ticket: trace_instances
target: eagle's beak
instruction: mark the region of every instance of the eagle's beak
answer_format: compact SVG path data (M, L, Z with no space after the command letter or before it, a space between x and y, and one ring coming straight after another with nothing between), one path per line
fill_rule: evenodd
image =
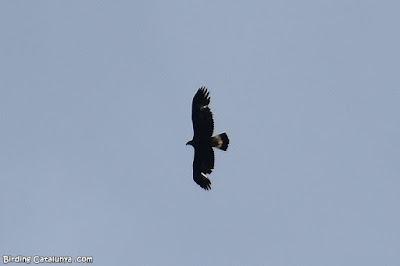
M185 144L187 145L191 145L191 141L189 141Z

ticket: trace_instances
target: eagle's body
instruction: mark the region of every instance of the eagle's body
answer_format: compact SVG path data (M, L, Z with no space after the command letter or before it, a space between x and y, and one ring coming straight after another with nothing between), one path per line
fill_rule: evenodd
M211 183L206 174L210 174L214 168L214 154L213 147L226 151L229 144L229 139L226 133L224 133L214 136L212 136L214 128L214 123L212 113L208 105L210 101L209 93L205 87L201 87L194 96L192 104L192 118L194 133L193 139L186 144L188 145L192 145L195 150L193 165L193 180L205 190L211 189Z

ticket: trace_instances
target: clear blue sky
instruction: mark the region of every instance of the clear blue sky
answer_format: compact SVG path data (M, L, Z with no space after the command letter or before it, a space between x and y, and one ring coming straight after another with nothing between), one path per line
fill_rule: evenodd
M0 255L93 256L96 265L326 265L330 266L400 265L400 103L400 1L300 1L5 1L0 4L0 117L1 125L0 170L1 184ZM216 151L216 168L211 175L212 191L204 191L192 181L193 148L184 144L192 138L191 101L196 91L202 84L210 88L216 133L226 131L232 142L227 152Z

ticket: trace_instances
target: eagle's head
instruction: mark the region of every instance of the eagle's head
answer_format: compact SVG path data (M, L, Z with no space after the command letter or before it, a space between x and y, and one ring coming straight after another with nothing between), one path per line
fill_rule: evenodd
M187 142L186 145L190 145L193 146L193 140L191 140Z

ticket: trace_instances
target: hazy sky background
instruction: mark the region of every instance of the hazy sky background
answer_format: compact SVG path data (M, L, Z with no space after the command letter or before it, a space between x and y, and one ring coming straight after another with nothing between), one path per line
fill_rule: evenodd
M0 5L0 122L0 170L1 184L0 255L47 256L93 256L95 265L352 265L400 266L400 120L400 1L339 1L323 1L3 1ZM210 88L216 133L226 131L232 142L227 152L216 151L216 168L211 175L212 191L203 191L192 179L193 148L184 144L192 138L191 101L196 91L202 84Z

